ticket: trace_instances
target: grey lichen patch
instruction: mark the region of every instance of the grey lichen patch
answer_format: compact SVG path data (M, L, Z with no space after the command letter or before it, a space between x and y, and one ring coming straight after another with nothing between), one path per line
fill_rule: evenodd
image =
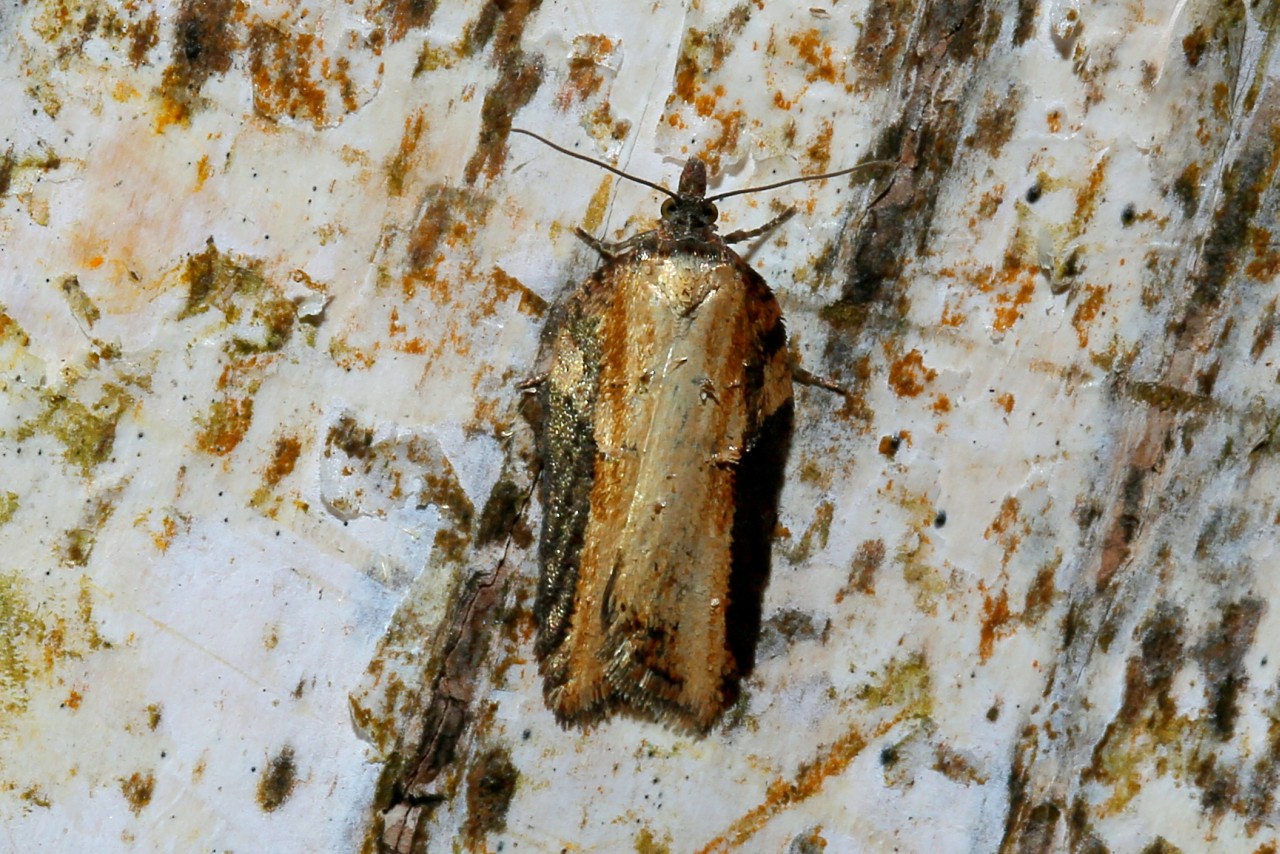
M101 317L101 311L84 290L76 276L68 276L61 281L60 288L72 313L85 329L91 329Z
M784 655L791 646L799 642L812 642L825 643L830 635L831 621L827 619L819 619L799 609L787 608L779 611L768 618L761 626L756 655L759 660L770 660Z
M287 744L267 764L260 773L257 789L257 801L261 809L266 812L274 812L286 803L297 784L297 771L294 748Z
M383 516L410 503L416 510L434 506L448 522L437 530L435 540L437 554L445 560L461 564L474 535L475 509L438 442L426 435L377 439L373 428L363 425L351 413L343 413L328 431L324 443L321 492L325 505L337 518L348 519L362 515Z
M60 392L46 392L43 396L44 409L38 417L22 425L15 434L18 441L24 441L39 433L53 436L63 447L63 457L68 464L80 469L81 474L88 477L96 467L111 458L119 420L134 404L134 398L122 385L106 384L96 402L87 405L80 400Z
M808 561L815 551L819 551L826 548L828 542L831 525L834 519L835 506L832 502L824 500L820 502L815 511L811 522L796 544L788 553L788 558L793 562L799 564Z

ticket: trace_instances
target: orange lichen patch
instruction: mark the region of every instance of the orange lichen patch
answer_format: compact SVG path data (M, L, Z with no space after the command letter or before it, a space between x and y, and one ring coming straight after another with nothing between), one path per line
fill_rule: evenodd
M1002 548L1004 552L1001 563L1002 567L1006 567L1021 542L1022 536L1020 521L1020 503L1016 497L1009 496L1003 501L999 511L984 533L984 539L994 539Z
M190 529L191 517L185 514L175 512L166 514L161 520L159 530L151 533L153 543L159 552L163 553L167 551L173 541L179 534L184 533Z
M121 791L134 815L138 816L145 807L150 803L153 796L155 784L155 776L149 772L145 774L136 771L128 779L120 778Z
M922 355L918 349L914 349L890 365L888 377L888 386L900 397L918 397L924 390L926 385L937 377L937 371L925 366Z
M943 308L942 314L939 320L940 325L954 328L962 326L967 319L966 315L953 306L952 302L948 302Z
M77 690L71 689L67 697L61 705L66 708L73 710L78 710L83 701L83 695Z
M834 125L829 122L824 122L821 130L813 142L806 148L805 153L806 158L809 162L809 170L814 173L820 173L828 171L831 157L831 146L834 136Z
M777 779L768 785L763 802L743 815L724 832L699 849L699 854L745 849L745 843L772 818L784 810L821 792L827 781L839 777L866 748L907 719L925 717L932 712L932 695L927 664L920 655L890 662L880 684L865 686L858 697L874 709L897 708L896 713L866 732L856 724L813 759L802 764L801 769L793 780Z
M407 328L405 324L400 321L398 308L393 306L388 317L388 336L393 338L403 335L407 332Z
M996 404L1007 414L1011 414L1015 404L1015 396L1011 393L1004 393L996 397Z
M1107 287L1098 285L1089 285L1084 288L1084 296L1078 303L1071 322L1077 333L1078 341L1081 348L1087 347L1089 340L1089 326L1099 315L1104 304Z
M991 219L1004 201L1006 186L1003 182L993 187L980 198L977 209L977 216L969 220L970 229L975 229L980 223Z
M834 83L837 79L836 66L832 59L832 49L830 45L824 44L820 32L816 29L812 29L791 35L788 40L797 51L802 61L807 65L806 80L811 83L819 81Z
M490 276L496 299L484 303L481 310L485 316L491 316L496 313L496 304L505 302L514 294L519 294L518 311L530 317L540 317L546 312L548 305L546 301L528 288L516 278L498 267L494 267Z
M271 460L263 471L264 487L273 488L294 470L301 451L301 441L295 436L281 436L276 441Z
M865 541L859 545L851 564L846 584L836 593L835 602L840 604L847 595L856 592L868 595L875 595L875 578L883 565L886 554L884 540L876 539Z
M599 91L605 80L599 69L614 52L616 47L615 42L606 36L597 34L583 34L575 38L573 51L568 62L568 77L556 97L557 108L565 112L575 103L583 102Z
M997 294L995 298L994 318L992 324L995 331L1000 332L1007 332L1022 316L1022 307L1030 303L1034 295L1035 287L1035 281L1033 275L1025 274L1018 277L1018 286L1016 291L1011 293L1007 291Z
M1061 110L1053 109L1046 115L1046 123L1049 131L1055 135L1061 132L1063 121L1063 115Z
M387 184L389 192L393 195L401 195L404 189L407 175L412 171L415 154L426 129L426 120L423 112L419 111L411 117L406 117L398 151L386 167Z
M931 409L938 414L944 414L951 411L952 405L948 397L944 394L938 393L931 405Z
M218 456L225 456L235 449L243 439L252 421L253 407L253 398L224 398L213 403L207 416L200 421L202 428L196 434L196 446L202 451Z
M983 615L980 633L979 654L981 661L986 662L993 655L995 640L1010 633L1011 629L1009 625L1014 618L1009 609L1007 590L1002 588L998 596L984 595Z
M106 260L100 254L87 259L86 266L90 269L96 269L102 265Z
M1250 243L1255 258L1245 266L1245 273L1259 282L1269 282L1280 276L1280 253L1274 247L1274 239L1270 230L1259 227L1253 227L1250 234Z
M259 22L252 27L248 40L250 78L252 83L255 113L271 120L288 119L308 122L317 128L330 124L328 88L335 88L347 112L356 110L354 89L348 76L349 61L343 57L334 61L327 57L316 58L324 43L313 33L284 31L269 23ZM314 77L318 70L320 79Z
M710 76L720 69L729 53L737 46L738 38L750 17L750 9L744 5L735 8L722 20L705 30L690 28L686 31L677 62L673 91L666 104L669 123L677 127L679 120L674 108L677 103L693 104L701 116L710 115L716 99L701 95L702 86ZM722 96L724 87L717 87Z
M1084 232L1086 226L1096 215L1098 205L1101 199L1108 165L1110 160L1109 156L1102 156L1091 170L1088 179L1085 184L1077 189L1075 196L1075 211L1070 230L1071 237L1077 237Z
M208 178L212 176L213 172L208 155L206 154L201 156L196 165L196 174L195 191L199 192L203 187Z

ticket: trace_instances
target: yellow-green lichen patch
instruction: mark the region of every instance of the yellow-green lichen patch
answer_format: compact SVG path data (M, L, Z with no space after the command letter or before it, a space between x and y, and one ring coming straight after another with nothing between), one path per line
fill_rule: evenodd
M86 566L96 543L98 534L115 510L124 486L118 486L99 495L87 503L76 526L66 531L57 547L58 554L63 565L81 567Z
M188 294L186 304L178 316L179 320L200 314L212 307L218 307L232 323L239 318L238 306L233 298L237 294L255 295L263 290L264 279L257 270L237 263L218 249L212 237L207 239L205 251L191 256L187 261L183 275L187 286Z
M202 451L217 456L224 456L232 452L243 439L251 423L253 414L253 400L249 398L232 398L228 397L214 402L211 406L208 414L200 420L200 428L196 436L196 446Z
M671 837L665 833L660 839L650 828L645 827L640 829L636 834L633 840L634 851L638 854L671 854Z
M227 351L233 358L277 352L288 343L298 322L298 307L295 302L284 297L277 286L265 279L258 264L237 259L219 250L210 237L204 251L189 257L181 275L187 286L187 302L178 316L179 320L199 315L211 308L221 311L228 323L244 325L227 346Z
M6 718L19 714L25 710L29 698L28 682L32 674L31 656L45 632L45 627L28 600L25 581L16 573L0 574L0 709Z
M39 433L51 435L62 444L64 460L88 477L95 467L111 458L119 420L134 403L134 398L121 385L107 384L97 402L88 405L64 393L45 393L44 408L39 416L19 429L16 436L19 441L24 441Z
M0 308L0 346L5 347L15 346L19 348L26 348L30 343L30 338L20 325L8 314Z
M267 764L260 774L257 790L257 800L261 809L266 812L273 812L281 807L288 800L297 784L297 773L294 748L287 744Z
M900 710L912 717L931 717L933 710L933 700L929 667L923 654L913 653L905 657L891 660L883 669L883 674L877 682L867 684L857 694L858 699L875 708Z
M20 505L19 494L9 491L4 492L0 492L0 525L3 525L10 521L17 511Z

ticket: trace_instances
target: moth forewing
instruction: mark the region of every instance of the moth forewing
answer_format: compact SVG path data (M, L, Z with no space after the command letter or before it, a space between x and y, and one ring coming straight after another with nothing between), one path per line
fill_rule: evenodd
M620 710L702 734L736 697L739 678L751 667L791 417L792 377L781 310L766 283L717 233L715 200L706 197L706 166L696 158L687 161L676 193L523 131L512 129L667 194L657 228L612 245L578 233L604 257L601 265L557 310L544 338L543 422L540 429L544 518L536 612L536 646L547 704L563 724L588 724ZM789 217L788 211L763 228L729 234L734 241L755 237Z

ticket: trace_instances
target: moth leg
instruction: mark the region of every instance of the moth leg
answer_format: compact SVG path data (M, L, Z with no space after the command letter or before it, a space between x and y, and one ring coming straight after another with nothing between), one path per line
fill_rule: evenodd
M521 381L517 384L517 388L522 391L527 391L539 388L548 380L549 376L548 372L543 372L527 378Z
M791 374L794 381L803 385L822 388L847 398L851 396L851 392L832 381L810 372L793 361L791 368Z
M796 358L795 353L791 353L789 361L791 362L791 378L802 385L810 385L810 387L824 388L829 392L834 392L842 397L852 397L852 392L831 380L805 369L800 364L800 360Z
M771 231L792 217L796 212L796 208L791 207L761 226L754 229L731 232L723 236L724 243L730 244L751 239Z
M592 236L579 227L575 229L576 236L606 259L611 259L630 251L640 244L641 240L647 235L642 234L633 236L621 242L613 243L602 241Z

